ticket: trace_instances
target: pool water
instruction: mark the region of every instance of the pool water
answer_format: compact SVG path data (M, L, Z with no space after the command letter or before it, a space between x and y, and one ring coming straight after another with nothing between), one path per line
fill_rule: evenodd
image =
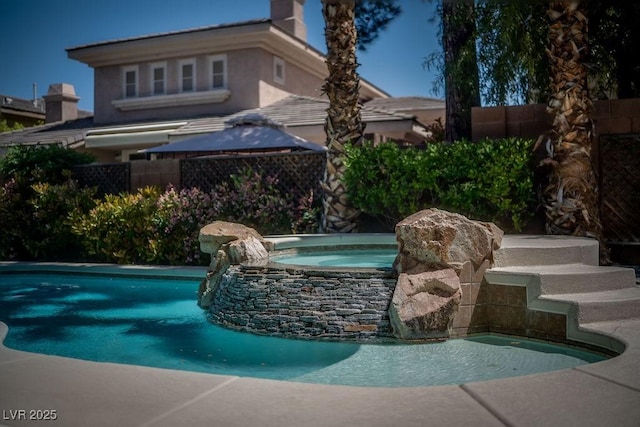
M397 253L397 249L367 249L347 250L304 252L292 255L275 256L272 260L279 263L296 265L317 266L344 267L390 268L395 260Z
M431 344L366 344L283 339L232 331L209 323L204 312L196 304L197 280L170 280L76 275L0 274L0 319L10 326L4 345L15 349L95 361L112 362L229 375L305 382L362 386L422 386L464 383L569 368L603 360L602 356L566 347L549 345L516 338L490 335Z

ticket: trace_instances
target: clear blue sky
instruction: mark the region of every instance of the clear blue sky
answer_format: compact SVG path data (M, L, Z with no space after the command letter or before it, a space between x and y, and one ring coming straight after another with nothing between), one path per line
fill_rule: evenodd
M0 0L0 51L3 59L0 68L0 93L28 99L33 97L32 83L37 83L39 97L45 94L50 83L72 83L80 99L79 106L85 110L93 111L93 73L91 68L67 57L65 48L118 38L135 36L269 17L269 0ZM395 96L436 96L431 92L434 73L423 68L424 58L438 47L436 24L429 22L435 7L420 0L400 0L403 12L369 48L367 52L358 54L361 76ZM304 11L309 43L320 51L326 52L323 33L324 29L320 0L307 0Z

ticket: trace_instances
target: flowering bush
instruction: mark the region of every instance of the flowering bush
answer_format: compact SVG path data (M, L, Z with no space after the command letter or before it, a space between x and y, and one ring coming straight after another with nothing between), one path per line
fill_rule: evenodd
M152 250L156 257L154 261L159 263L178 264L206 264L210 260L202 259L198 240L199 230L207 224L217 219L222 208L219 200L213 197L211 193L206 193L196 188L182 190L178 192L171 186L167 191L160 196L157 202L157 209L151 220L153 229L156 239L151 242Z
M261 177L260 174L250 169L246 169L237 175L232 175L230 181L219 184L213 191L213 197L220 202L221 210L220 214L222 219L233 222L238 222L255 229L262 235L291 233L292 219L295 215L295 211L293 203L286 199L276 187L277 179L272 177Z
M126 264L148 263L153 264L202 265L211 261L201 256L198 239L199 230L208 223L218 220L238 222L254 228L263 235L296 232L315 232L318 221L318 208L312 192L298 201L278 190L276 178L262 176L248 169L231 177L230 181L220 184L210 192L204 192L196 188L177 191L170 187L163 193L157 188L144 188L133 194L106 195L102 200L95 199L93 189L82 189L64 173L65 181L59 185L47 182L31 184L34 174L12 176L0 189L0 259L72 259L82 261L90 260Z

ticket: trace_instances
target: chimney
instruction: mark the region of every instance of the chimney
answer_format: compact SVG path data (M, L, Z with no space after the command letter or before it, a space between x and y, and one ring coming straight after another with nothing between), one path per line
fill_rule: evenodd
M78 118L78 108L77 103L80 98L76 96L73 85L64 83L50 85L47 94L43 97L45 101L45 110L46 114L45 119L45 123L73 120Z
M305 42L307 41L307 33L303 15L303 7L306 0L271 0L271 19L273 23L287 32Z

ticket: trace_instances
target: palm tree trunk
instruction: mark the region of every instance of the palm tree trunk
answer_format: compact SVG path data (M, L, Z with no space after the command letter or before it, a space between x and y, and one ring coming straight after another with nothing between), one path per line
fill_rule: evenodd
M551 65L552 86L551 90L552 96L547 109L554 117L552 129L538 141L545 141L548 157L542 162L550 167L548 186L544 189L547 233L554 234L585 236L599 239L601 248L601 262L606 260L606 249L602 241L597 180L591 157L593 130L593 122L591 118L593 105L588 92L587 79L588 75L585 58L588 52L587 33L588 23L585 4L580 0L556 0L550 2L548 13L550 19L548 55Z
M442 42L444 54L446 111L445 126L445 141L450 143L466 139L470 140L472 135L471 128L471 107L480 106L479 79L478 64L475 43L476 38L475 13L474 0L442 0Z
M326 62L329 74L323 86L323 92L329 97L329 106L325 123L328 152L325 176L321 185L324 191L323 204L322 231L330 233L339 232L356 232L358 227L357 220L360 212L351 206L343 180L345 168L344 160L345 154L344 145L348 142L357 145L362 143L364 125L361 120L359 98L359 76L357 72L356 46L357 38L355 23L355 1L323 0L323 14L325 21L325 38L327 46Z

